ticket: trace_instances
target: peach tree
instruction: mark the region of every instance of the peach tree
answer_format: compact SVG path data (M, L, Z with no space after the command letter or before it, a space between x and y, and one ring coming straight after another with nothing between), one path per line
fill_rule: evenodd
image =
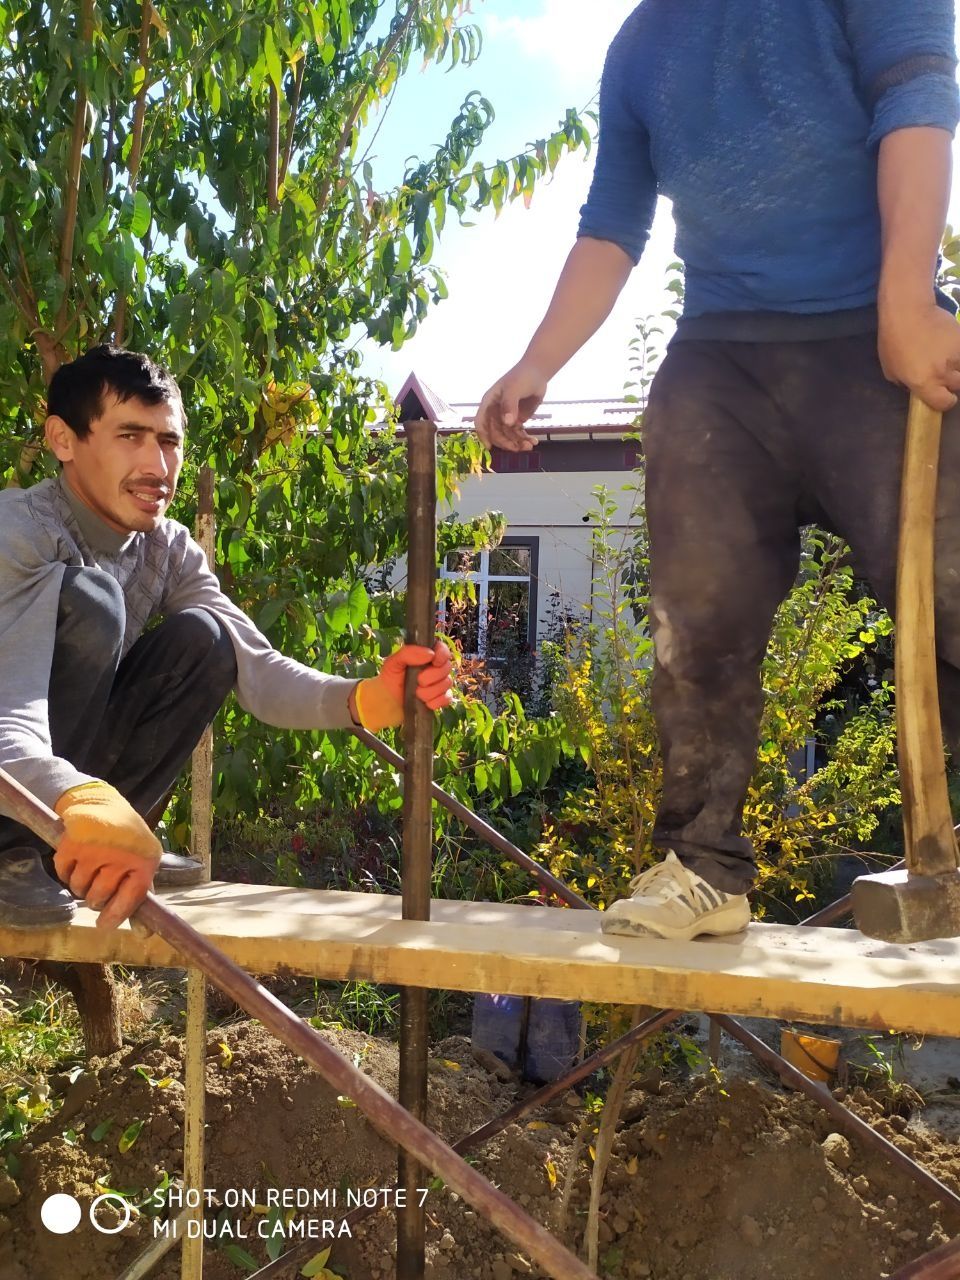
M565 153L588 144L587 127L572 109L552 133L504 160L479 157L493 105L473 92L424 155L409 159L399 181L381 172L367 140L407 71L473 63L482 44L461 0L176 0L18 0L0 4L0 473L7 484L28 485L51 470L40 444L45 384L61 362L107 339L148 351L173 369L187 404L189 454L178 517L190 523L196 470L205 463L216 470L217 564L227 589L279 647L321 667L364 674L400 632L403 599L384 572L404 551L404 459L379 386L364 372L358 337L399 348L447 290L432 257L446 222L532 194ZM364 791L374 762L358 744L334 746L320 735L277 735L229 708L222 723L218 797L227 812L256 806L281 789L297 802L319 797L336 783L342 799ZM441 457L441 492L478 463L479 446L460 438ZM448 545L486 545L497 535L495 520L442 531Z

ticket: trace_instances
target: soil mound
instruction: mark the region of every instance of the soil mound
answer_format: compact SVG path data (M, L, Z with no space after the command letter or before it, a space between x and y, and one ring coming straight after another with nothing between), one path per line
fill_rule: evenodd
M960 1232L960 1213L941 1205L875 1154L847 1141L813 1103L754 1081L705 1078L629 1094L606 1182L600 1227L600 1274L613 1280L836 1280L875 1280ZM254 1023L210 1032L207 1059L207 1229L221 1234L206 1244L206 1280L235 1280L302 1235L309 1218L318 1253L331 1244L330 1264L352 1280L380 1280L394 1274L394 1215L382 1210L346 1236L341 1225L353 1202L393 1183L396 1153L356 1109ZM98 1061L66 1088L64 1107L13 1155L14 1177L0 1174L0 1280L105 1280L126 1268L155 1235L145 1198L182 1170L183 1100L182 1041L170 1036ZM581 1245L589 1193L589 1134L564 1217L560 1206L577 1132L590 1121L575 1093L502 1133L475 1156L479 1169L574 1249ZM429 1274L434 1280L504 1280L541 1274L455 1195L434 1181L426 1200ZM454 1036L434 1048L430 1065L431 1125L450 1142L505 1110L517 1097L517 1084L475 1057L466 1038ZM849 1101L887 1137L935 1172L952 1190L960 1190L960 1148L913 1129L871 1097L855 1091ZM320 1033L388 1090L395 1093L397 1046L357 1032ZM84 1214L71 1234L53 1235L40 1222L40 1205L57 1191L75 1196ZM116 1202L100 1204L96 1220L116 1235L96 1230L87 1215L95 1196L113 1190L142 1205L126 1227ZM173 1249L150 1273L158 1280L179 1280L179 1249Z

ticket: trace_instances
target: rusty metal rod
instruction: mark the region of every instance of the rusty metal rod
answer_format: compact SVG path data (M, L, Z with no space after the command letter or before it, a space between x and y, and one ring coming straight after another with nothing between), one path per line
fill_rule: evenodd
M777 1073L785 1083L802 1092L820 1106L837 1122L838 1126L874 1148L893 1165L909 1175L937 1199L960 1211L960 1196L946 1186L930 1172L912 1160L834 1097L826 1086L809 1078L732 1018L721 1014L710 1014L712 1018L730 1035L750 1051L753 1056Z
M178 1243L186 1240L189 1223L193 1216L194 1210L189 1207L184 1209L171 1225L169 1232L159 1236L155 1236L143 1251L119 1276L115 1280L143 1280L165 1254Z
M611 1062L632 1045L666 1028L683 1016L685 1011L669 1010L654 1015L626 1034L581 1062L556 1081L544 1086L500 1115L456 1142L452 1148L460 1153L475 1149L494 1136L509 1124L552 1100L597 1070ZM280 1280L288 1274L288 1268L311 1257L312 1247L309 1241L300 1244L251 1276L248 1280ZM842 916L850 911L850 896L846 895L800 923L800 927L811 927ZM844 1107L850 1122L850 1131L863 1138L865 1129L869 1135L877 1136L871 1126ZM906 1165L900 1165L914 1180L923 1181L924 1168L900 1151ZM345 1220L353 1228L378 1210L359 1207L351 1212ZM764 1044L769 1066L776 1062L789 1067L785 1059ZM753 1042L744 1045L755 1057ZM823 1105L819 1093L814 1100ZM929 1280L942 1280L935 1274ZM751 1037L758 1045L763 1043Z
M149 893L133 917L176 949L187 966L196 966L251 1017L259 1021L279 1040L321 1074L338 1092L351 1098L380 1132L413 1153L419 1162L437 1174L555 1280L596 1280L595 1273L573 1256L560 1242L478 1173L421 1122L409 1114L389 1094L340 1055L314 1029ZM56 848L65 828L57 816L0 768L0 796L8 813Z
M956 1280L960 1275L960 1236L910 1263L893 1273L890 1280Z
M652 1015L620 1038L586 1058L555 1081L546 1084L527 1097L516 1103L500 1115L457 1141L452 1147L461 1154L481 1145L515 1121L549 1103L598 1070L612 1062L625 1050L665 1029L683 1015L682 1011L670 1010Z
M430 919L433 843L431 786L433 774L433 715L415 694L421 668L407 668L405 688L403 736L407 767L403 797L402 858L401 874L402 918L423 921ZM406 602L406 643L432 648L435 640L437 552L436 541L436 426L431 421L406 422L407 480L408 588ZM428 1096L428 990L406 986L401 990L398 1100L409 1113L421 1122L426 1121ZM398 1152L398 1186L402 1195L396 1214L397 1231L396 1280L424 1280L426 1212L416 1189L424 1182L419 1164L406 1148Z
M679 1011L666 1011L649 1018L621 1038L593 1054L555 1081L547 1084L482 1126L458 1139L451 1149L461 1154L476 1149L516 1120L545 1105L600 1068L612 1061L630 1046L658 1032L682 1015ZM288 1274L288 1269L309 1259L316 1250L315 1242L305 1240L271 1263L249 1276L248 1280L279 1280ZM344 1220L352 1229L380 1210L381 1206L359 1206L346 1215Z
M465 826L475 832L491 846L504 854L532 876L541 887L576 909L594 910L592 905L535 861L489 824L434 782L430 787L431 798L453 814ZM407 766L403 757L375 735L361 728L354 728L354 735L387 763L403 775Z
M683 1016L685 1011L672 1010L658 1013L573 1068L557 1081L543 1087L478 1129L458 1140L453 1149L461 1153L474 1149L501 1131L507 1125L543 1105L613 1060L638 1041L666 1028ZM311 1254L310 1242L304 1242L252 1275L248 1280L280 1280L294 1264L308 1259ZM801 922L799 927L812 927L843 916L850 912L850 896L846 895ZM749 1043L743 1042L750 1053L779 1072L779 1064L791 1068L787 1061L752 1035ZM849 1131L869 1143L871 1137L879 1137L871 1126L839 1103L825 1090L826 1096L845 1113ZM921 1165L894 1147L902 1159L896 1162L903 1171L929 1189L927 1178L932 1177ZM351 1212L345 1220L353 1227L375 1212L361 1207ZM755 1052L754 1044L762 1045L764 1057ZM822 1095L818 1093L814 1101L823 1106ZM952 1194L946 1187L942 1189L947 1199ZM936 1191L942 1193L939 1182ZM930 1280L941 1280L937 1275Z

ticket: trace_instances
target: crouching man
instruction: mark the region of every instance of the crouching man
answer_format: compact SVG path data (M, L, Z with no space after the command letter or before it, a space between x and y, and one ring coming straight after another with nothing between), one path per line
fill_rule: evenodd
M49 389L45 439L62 466L60 476L25 490L0 491L0 766L60 815L66 829L52 863L63 884L100 914L98 926L114 928L138 908L160 867L181 878L190 874L189 860L166 854L144 818L160 806L203 733L232 688L244 709L268 724L293 729L384 728L402 723L405 668L420 665L417 695L433 710L452 701L450 654L442 643L432 650L406 644L387 658L378 677L360 682L316 671L276 651L239 608L225 596L188 528L165 516L175 495L183 458L185 415L179 389L169 373L141 354L101 345L56 372ZM25 928L62 925L72 918L75 899L44 869L42 841L11 819L0 817L0 924Z

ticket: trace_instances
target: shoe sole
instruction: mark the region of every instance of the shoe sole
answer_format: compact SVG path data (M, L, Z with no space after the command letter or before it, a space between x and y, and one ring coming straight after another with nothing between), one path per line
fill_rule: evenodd
M38 928L50 928L61 927L72 922L76 909L73 904L45 909L0 907L0 927L26 931Z
M675 941L691 941L700 936L730 936L743 932L751 922L749 908L745 913L740 905L733 909L725 908L688 926L682 927L661 926L651 927L634 922L619 916L614 916L604 912L601 916L601 931L606 934L644 937Z

